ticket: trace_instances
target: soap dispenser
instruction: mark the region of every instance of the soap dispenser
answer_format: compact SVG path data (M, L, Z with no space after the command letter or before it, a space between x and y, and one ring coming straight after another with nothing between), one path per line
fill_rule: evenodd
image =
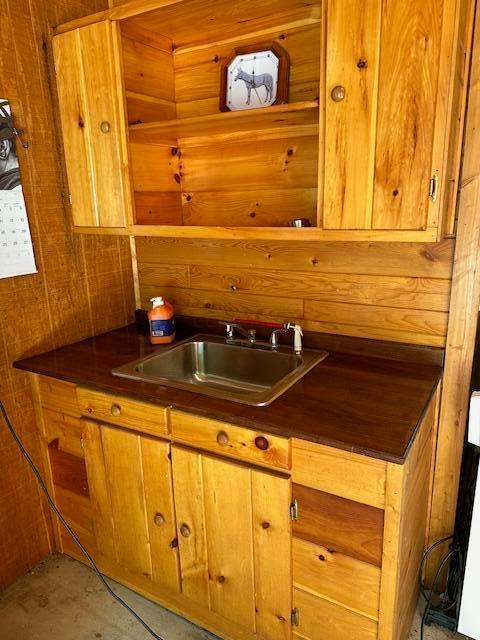
M175 329L174 310L172 306L163 296L151 298L152 308L147 312L150 332L150 342L153 344L167 344L172 342L175 338Z

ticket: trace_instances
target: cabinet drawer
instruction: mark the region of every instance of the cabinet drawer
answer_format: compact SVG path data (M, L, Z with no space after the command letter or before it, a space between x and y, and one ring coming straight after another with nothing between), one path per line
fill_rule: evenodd
M295 585L309 592L364 614L373 619L378 619L379 605L380 581L381 572L380 568L340 553L328 549L324 546L306 541L298 538L293 538L293 581Z
M168 434L167 408L136 400L79 387L77 391L78 403L82 415L110 423L126 427L153 435Z
M171 415L171 428L174 439L203 449L220 453L235 458L284 469L290 469L290 444L288 439L210 419L197 416L183 412L172 410Z
M325 547L335 553L341 553L361 561L380 567L382 562L383 531L384 525L384 512L377 508L355 502L313 489L294 484L292 488L293 498L297 500L299 511L299 519L293 523L293 532L294 536Z
M294 637L300 637L310 640L365 640L376 640L378 623L356 612L352 611L334 603L315 596L300 589L293 589L293 603L299 614L299 626L294 628Z
M292 479L296 483L331 493L352 500L380 508L384 508L385 500L386 476L386 465L384 461L318 444L297 439L292 440Z
M61 413L65 413L71 416L80 416L77 402L76 389L76 385L71 383L44 376L38 376L38 390L42 407Z

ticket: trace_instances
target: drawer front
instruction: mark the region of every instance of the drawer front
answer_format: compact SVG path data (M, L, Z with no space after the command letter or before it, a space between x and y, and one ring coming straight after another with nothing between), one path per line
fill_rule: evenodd
M168 434L167 408L144 402L123 397L78 387L77 391L78 405L82 415L104 422L110 423L153 435Z
M378 623L356 612L352 611L334 603L315 596L300 589L295 588L293 594L294 607L298 609L299 617L299 626L294 628L294 637L299 637L311 640L375 640L377 637Z
M80 414L77 402L76 389L76 385L71 383L44 376L38 376L38 389L40 396L40 400L42 407L61 413L67 414L71 416L79 416Z
M349 609L355 610L377 620L379 609L380 580L381 574L380 568L340 553L331 551L327 547L297 538L293 538L292 544L293 562L293 580L295 585L309 592L338 603Z
M173 410L170 415L172 435L175 440L200 448L219 453L230 457L283 469L290 469L290 444L288 439L214 420L197 416L180 411Z
M297 500L299 509L299 519L293 523L293 535L304 540L323 546L335 553L341 553L355 559L380 567L382 560L384 514L382 510L313 489L294 484L292 488L293 498Z
M292 445L292 479L296 483L331 493L352 500L380 508L384 508L385 502L386 480L386 463L383 461L317 444L293 438Z

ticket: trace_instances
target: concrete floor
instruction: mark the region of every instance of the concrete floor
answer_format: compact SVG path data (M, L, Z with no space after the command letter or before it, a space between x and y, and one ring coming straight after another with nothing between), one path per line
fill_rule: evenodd
M147 640L152 639L129 614L107 594L92 571L83 565L65 556L51 556L0 594L0 640ZM115 591L125 599L154 629L165 640L215 640L214 636L121 586L114 583ZM466 638L432 626L425 631L425 640L445 640ZM417 640L419 636L419 616L416 617L409 640Z

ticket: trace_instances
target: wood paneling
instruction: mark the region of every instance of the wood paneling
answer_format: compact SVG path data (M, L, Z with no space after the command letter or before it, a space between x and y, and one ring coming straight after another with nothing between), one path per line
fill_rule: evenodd
M453 241L447 240L437 244L353 243L318 243L246 242L149 238L136 238L141 301L145 306L151 296L163 293L172 299L179 313L222 319L232 319L241 315L249 318L296 321L313 331L392 340L399 342L440 346L444 345L447 327L453 253Z
M104 0L58 0L31 2L27 0L8 0L2 3L2 25L0 31L0 95L10 100L18 128L24 130L29 149L17 145L24 194L33 238L38 274L0 280L0 394L28 450L38 464L42 466L30 386L25 375L11 368L12 361L124 325L131 319L134 307L131 285L131 264L127 239L118 238L86 238L73 236L60 145L52 60L50 34L52 25L105 8ZM42 511L42 500L33 477L6 430L0 429L0 466L4 473L0 493L0 590L30 568L54 548L55 543L50 541L50 515L47 507ZM35 308L35 314L25 314L25 308ZM110 303L109 296L115 297L115 304Z
M292 490L293 498L297 499L301 516L293 525L293 532L294 536L325 547L333 553L342 553L358 560L380 567L382 560L383 528L384 518L383 510L356 502L317 490L294 484Z
M460 181L456 251L449 322L449 337L446 353L444 381L440 409L440 419L429 539L430 543L452 534L454 528L457 498L467 416L471 374L480 299L480 280L478 276L480 237L480 220L478 214L480 199L479 151L480 147L480 14L477 9L476 15L472 62L466 121L463 166ZM433 577L433 567L445 553L445 546L441 545L432 555L429 578Z

